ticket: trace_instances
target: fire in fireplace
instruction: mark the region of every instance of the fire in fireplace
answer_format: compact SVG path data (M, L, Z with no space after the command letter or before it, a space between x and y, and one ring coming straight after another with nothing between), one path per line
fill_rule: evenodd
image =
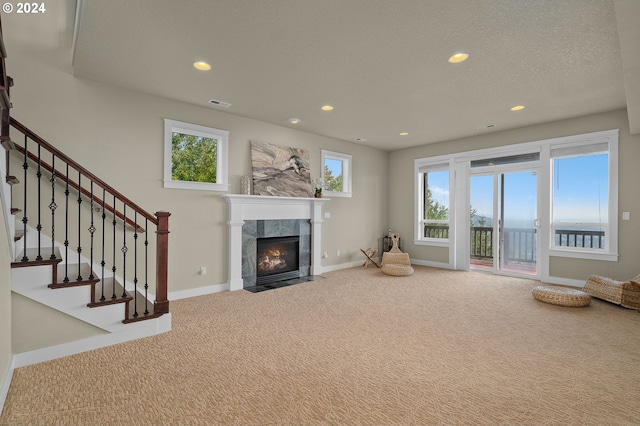
M257 254L256 258L257 264L256 284L261 285L299 277L299 236L289 236L285 237L257 238Z

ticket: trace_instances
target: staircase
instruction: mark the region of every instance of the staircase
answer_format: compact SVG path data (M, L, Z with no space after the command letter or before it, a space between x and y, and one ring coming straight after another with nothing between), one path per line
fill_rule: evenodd
M6 153L5 161L0 161L0 171L3 180L0 184L0 195L8 235L16 236L9 243L12 255L12 291L111 333L121 333L127 337L106 340L115 342L162 332L170 328L170 319L158 322L162 316L169 313L167 282L168 248L168 212L149 213L19 122L10 116L12 78L6 75L5 60L6 54L0 21L0 100L1 116L0 141Z

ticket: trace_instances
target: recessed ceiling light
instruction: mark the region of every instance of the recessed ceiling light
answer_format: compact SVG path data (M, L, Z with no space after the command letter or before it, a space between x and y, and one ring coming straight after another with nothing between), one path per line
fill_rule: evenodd
M290 118L288 119L289 123L296 125L294 124L299 124L301 121L301 119L297 118Z
M509 109L512 111L519 111L525 109L525 106L521 105L516 105L518 106L514 106Z
M496 126L495 124L490 124L486 125L478 127L476 128L479 130L492 128Z
M211 65L210 65L207 63L202 61L198 61L193 63L194 68L195 68L202 71L207 71L211 69Z
M466 61L468 59L469 55L468 53L461 52L453 55L448 58L448 62L453 63L458 63Z
M368 139L357 137L359 138L354 139L358 142L366 142L367 140Z
M331 111L335 108L333 106L329 105L325 105L321 107L321 110L326 111Z
M402 132L398 135L402 136L406 136L410 133L406 132Z

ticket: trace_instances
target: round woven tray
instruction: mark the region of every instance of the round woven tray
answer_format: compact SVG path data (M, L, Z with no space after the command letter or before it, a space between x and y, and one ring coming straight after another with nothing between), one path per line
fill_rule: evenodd
M414 270L410 265L392 264L387 264L382 266L381 271L385 274L393 276L407 276L413 274Z
M535 299L547 303L561 306L574 307L584 307L590 305L590 297L588 293L578 290L560 287L544 286L537 286L532 289L532 294Z

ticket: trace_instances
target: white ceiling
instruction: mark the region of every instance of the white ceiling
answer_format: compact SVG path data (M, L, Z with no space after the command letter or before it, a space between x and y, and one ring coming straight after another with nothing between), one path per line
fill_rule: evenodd
M640 109L640 44L637 37L640 8L635 0L200 0L79 0L81 12L74 53L74 75L300 130L352 142L361 137L364 145L393 150L562 119L634 106ZM470 53L469 61L450 65L446 59L458 50ZM209 61L213 70L204 73L191 67L195 60ZM207 104L213 98L233 104L227 109ZM511 112L509 107L520 104L527 106L523 111ZM331 113L319 110L326 103L336 107ZM291 116L303 120L295 126L287 122ZM477 129L495 123L494 129Z

